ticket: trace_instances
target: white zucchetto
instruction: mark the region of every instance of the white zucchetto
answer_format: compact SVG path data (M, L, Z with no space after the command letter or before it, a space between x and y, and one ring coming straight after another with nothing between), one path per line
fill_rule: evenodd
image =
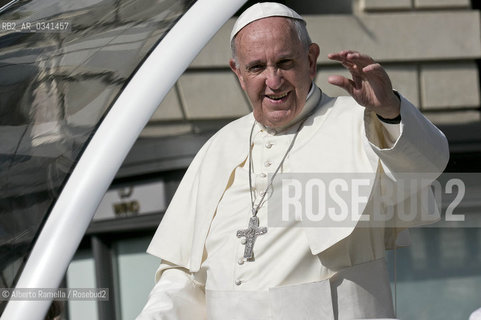
M230 40L231 42L237 33L247 25L257 20L269 17L279 16L282 17L286 17L306 22L300 15L293 10L286 6L282 4L273 2L263 2L254 4L243 12L236 21L231 33Z

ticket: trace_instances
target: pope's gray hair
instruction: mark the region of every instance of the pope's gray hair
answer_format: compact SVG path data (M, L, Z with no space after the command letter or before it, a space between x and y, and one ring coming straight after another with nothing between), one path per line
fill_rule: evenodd
M309 47L312 43L312 42L308 33L305 22L297 19L287 18L291 23L292 26L296 32L301 43L306 51L308 51ZM237 67L238 67L238 62L236 52L236 47L235 40L237 35L236 34L231 41L231 45L232 57L234 60Z

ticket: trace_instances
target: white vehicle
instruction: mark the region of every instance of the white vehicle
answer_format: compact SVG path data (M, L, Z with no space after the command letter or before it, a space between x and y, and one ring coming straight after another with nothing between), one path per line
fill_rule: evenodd
M215 33L243 4L243 0L155 1L27 1L9 1L2 1L0 40L1 123L0 130L1 142L0 173L2 223L0 233L3 288L57 288L101 200L130 149L165 95L201 49ZM50 300L10 300L0 319L43 319L50 305Z

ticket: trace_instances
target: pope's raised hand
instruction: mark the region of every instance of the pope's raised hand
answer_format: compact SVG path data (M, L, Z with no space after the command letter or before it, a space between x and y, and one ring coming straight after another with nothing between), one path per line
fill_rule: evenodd
M373 111L384 118L391 119L396 118L400 112L400 102L396 95L392 92L392 85L388 75L379 63L376 63L371 57L355 51L348 50L336 53L328 54L328 59L339 61L351 74L352 80L339 75L328 76L328 82L332 84L343 88L361 105Z

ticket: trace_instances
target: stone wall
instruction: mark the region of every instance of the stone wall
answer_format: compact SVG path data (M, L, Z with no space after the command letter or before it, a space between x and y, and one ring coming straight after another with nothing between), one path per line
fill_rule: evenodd
M358 0L353 2L352 14L309 15L304 13L312 40L320 45L321 51L318 61L318 74L315 81L327 94L334 96L347 94L326 82L329 74L346 74L344 69L326 58L328 53L346 49L354 49L371 55L384 66L390 75L395 88L417 106L437 125L481 122L479 70L476 61L481 58L481 32L480 11L471 8L470 0ZM144 135L175 134L195 132L196 123L237 118L249 112L251 108L235 77L229 68L228 61L230 57L229 34L235 19L230 19L219 31L193 62L158 109Z

